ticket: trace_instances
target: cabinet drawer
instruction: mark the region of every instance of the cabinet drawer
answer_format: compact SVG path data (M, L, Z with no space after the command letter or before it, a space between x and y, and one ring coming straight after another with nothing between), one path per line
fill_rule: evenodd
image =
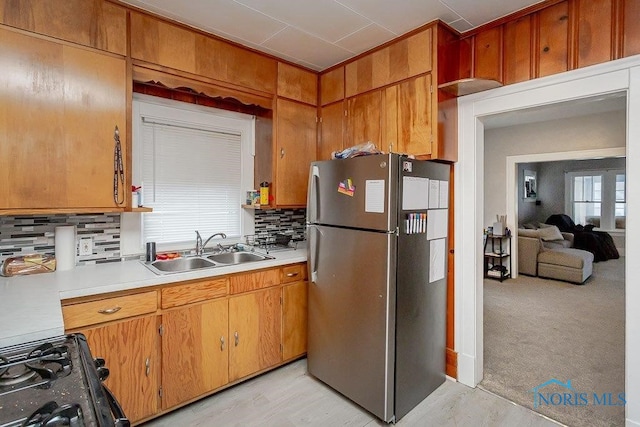
M277 285L280 283L280 276L281 272L280 269L273 269L271 270L265 270L246 274L242 274L230 277L230 294L234 294L241 293Z
M73 329L86 326L154 312L157 310L157 295L156 291L148 292L76 304L68 305L62 307L65 329Z
M161 290L161 306L163 309L170 308L191 303L203 301L220 297L227 295L229 280L225 278L205 281L175 286L167 288Z
M286 266L282 268L282 272L281 283L289 283L304 280L306 275L306 264L297 264L295 265Z

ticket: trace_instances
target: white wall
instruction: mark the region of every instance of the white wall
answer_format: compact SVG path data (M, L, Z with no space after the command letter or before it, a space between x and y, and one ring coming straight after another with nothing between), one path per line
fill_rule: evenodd
M485 135L484 168L485 172L484 178L484 226L493 224L496 214L503 215L507 212L506 203L506 156L571 151L617 147L624 147L626 142L626 110L593 115L566 119L486 130ZM538 174L539 188L542 177ZM559 184L564 188L564 181Z

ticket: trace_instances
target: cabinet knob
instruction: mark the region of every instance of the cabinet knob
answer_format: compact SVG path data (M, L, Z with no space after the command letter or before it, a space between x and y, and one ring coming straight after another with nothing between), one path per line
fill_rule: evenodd
M237 331L234 334L235 342L235 346L238 346L239 344L239 335Z
M285 150L282 148L281 147L280 153L280 157L283 158L285 154Z
M224 351L225 345L225 341L224 336L221 336L220 340L221 344L220 347L221 351Z
M148 357L145 362L145 375L148 377L150 373L150 358Z

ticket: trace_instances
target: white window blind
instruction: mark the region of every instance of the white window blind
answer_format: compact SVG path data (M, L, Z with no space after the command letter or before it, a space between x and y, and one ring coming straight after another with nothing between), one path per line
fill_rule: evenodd
M142 174L144 205L153 208L153 212L144 215L143 230L144 240L168 243L195 241L195 229L204 236L223 231L229 237L241 236L242 171L241 134L222 130L206 129L196 123L172 123L155 118L143 117L141 129L142 143Z

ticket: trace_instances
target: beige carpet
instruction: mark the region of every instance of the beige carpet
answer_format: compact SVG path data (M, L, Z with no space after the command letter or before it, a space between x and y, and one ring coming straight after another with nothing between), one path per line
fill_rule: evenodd
M617 260L595 263L593 276L581 285L524 276L502 282L491 280L484 280L484 378L479 386L569 426L624 426L624 406L594 405L593 393L612 393L609 403L621 403L617 393L624 393L624 256ZM540 390L543 394L556 393L554 404L542 403L535 409L533 388L551 379L556 379L563 383L571 381L572 391L558 385L551 385ZM564 405L557 399L561 397L571 404Z

